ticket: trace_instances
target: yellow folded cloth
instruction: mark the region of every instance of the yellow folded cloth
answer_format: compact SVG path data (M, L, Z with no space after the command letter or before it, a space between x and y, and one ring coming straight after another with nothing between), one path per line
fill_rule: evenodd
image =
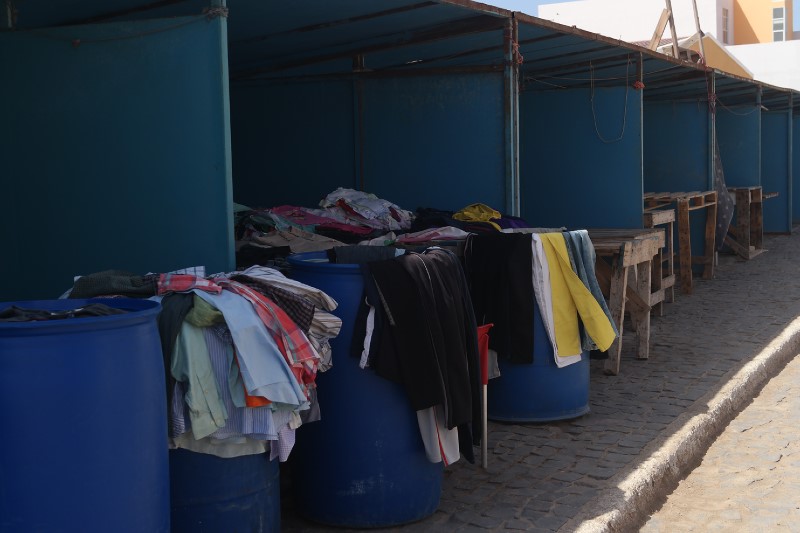
M454 219L462 221L475 222L488 222L499 231L502 228L497 224L491 221L491 219L498 219L502 216L499 212L484 204L476 203L465 207L453 215Z
M608 318L591 293L572 269L564 238L561 233L546 233L540 235L548 262L553 303L554 326L558 351L559 355L569 356L582 353L578 321L579 316L586 331L600 350L604 351L608 349L616 338L616 334Z

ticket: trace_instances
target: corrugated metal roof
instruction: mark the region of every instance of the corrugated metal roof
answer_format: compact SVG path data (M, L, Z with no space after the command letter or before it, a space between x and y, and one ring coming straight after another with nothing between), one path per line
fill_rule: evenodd
M518 49L523 59L521 74L525 90L557 90L563 88L622 85L643 81L645 100L709 99L708 69L666 56L643 47L549 21L468 0L309 0L290 2L252 0L228 0L229 69L234 80L283 78L301 76L371 76L419 74L433 70L461 72L503 70L506 60L504 30L514 21L518 28ZM209 0L12 0L17 12L16 25L19 30L55 26L201 14ZM754 103L758 89L762 91L762 102L771 109L787 108L791 91L714 71L717 98L727 106ZM800 107L800 97L795 97L792 105Z

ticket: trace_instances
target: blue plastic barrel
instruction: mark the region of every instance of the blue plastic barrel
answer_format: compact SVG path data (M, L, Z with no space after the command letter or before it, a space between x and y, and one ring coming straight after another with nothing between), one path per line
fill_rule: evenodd
M0 310L12 305L58 312L97 302L129 312L125 314L34 322L0 322L0 531L5 533L77 531L88 532L166 532L170 531L169 482L164 368L156 320L160 307L155 301L123 299L108 299L31 301L0 303Z
M542 422L574 418L589 413L589 396L590 368L588 354L582 353L581 361L558 369L554 359L554 353L537 306L534 305L533 331L534 335L534 351L532 364L518 364L503 360L498 360L501 377L489 380L487 397L488 405L488 416L491 420L514 422Z
M270 461L268 455L260 454L226 458L179 449L169 451L171 485L172 533L207 533L230 532L255 533L279 533L281 524L279 468L278 460Z
M342 332L332 341L333 368L316 376L322 420L301 426L296 433L297 442L290 458L293 494L299 513L307 519L328 525L363 528L393 526L418 520L435 513L441 496L442 464L428 461L420 434L416 415L403 388L358 366L359 359L350 355L353 329L363 289L362 275L357 265L328 263L325 254L315 252L289 256L293 279L323 290L340 304L334 314L343 320Z

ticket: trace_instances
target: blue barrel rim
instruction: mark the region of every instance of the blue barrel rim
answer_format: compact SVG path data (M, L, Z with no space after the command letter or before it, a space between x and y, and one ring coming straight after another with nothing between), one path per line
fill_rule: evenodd
M19 398L25 398L16 409L3 409L2 423L21 435L35 434L42 420L48 420L48 430L71 436L54 449L47 439L6 439L0 447L0 469L2 473L0 505L0 530L20 530L55 531L75 523L91 529L96 523L106 530L133 533L144 531L170 533L166 399L163 361L157 323L158 302L115 300L110 305L130 312L116 315L20 323L6 322L0 332L0 403L11 406ZM34 300L0 303L59 312L86 304L85 300ZM39 393L30 394L33 376ZM69 405L53 418L53 409ZM42 502L46 502L47 512L42 513Z
M352 263L331 263L325 251L318 251L316 252L307 252L292 254L287 257L287 260L294 269L303 270L336 273L360 273L360 265Z
M65 310L79 307L92 303L99 303L129 312L114 315L91 317L84 317L44 321L14 322L0 322L0 335L4 335L12 332L17 333L27 331L39 334L52 331L79 331L100 328L119 327L147 320L159 314L161 310L160 302L147 299L129 298L107 298L65 299L17 301L0 302L0 311L12 306L25 307L33 309Z

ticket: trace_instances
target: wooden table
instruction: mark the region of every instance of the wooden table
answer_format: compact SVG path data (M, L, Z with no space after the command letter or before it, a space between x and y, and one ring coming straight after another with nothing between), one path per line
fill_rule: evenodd
M736 226L729 228L728 233L725 238L725 243L742 258L749 260L765 251L763 247L763 200L777 196L778 192L762 193L762 186L751 186L749 187L729 187L728 190L732 197L736 206Z
M717 207L717 196L715 191L693 191L688 192L644 193L645 212L666 208L677 205L678 238L679 244L679 263L681 286L683 293L692 294L693 282L692 264L703 264L703 279L712 279L714 271ZM704 251L703 256L692 256L689 212L701 209L707 209Z
M650 211L646 210L643 214L643 227L648 228L655 228L663 225L665 232L665 244L659 251L653 262L652 280L651 280L654 292L663 291L663 299L654 305L654 310L659 317L664 315L664 302L674 302L674 294L675 277L674 268L674 225L676 218L674 209L659 209Z
M646 360L649 356L650 312L654 304L663 300L664 294L663 289L653 292L651 285L652 261L665 244L665 231L660 228L628 229L613 229L599 228L587 230L597 255L596 266L597 280L609 302L609 310L620 334L609 349L609 357L605 364L604 373L615 375L619 374L622 343L624 315L627 310L637 337L636 358Z

